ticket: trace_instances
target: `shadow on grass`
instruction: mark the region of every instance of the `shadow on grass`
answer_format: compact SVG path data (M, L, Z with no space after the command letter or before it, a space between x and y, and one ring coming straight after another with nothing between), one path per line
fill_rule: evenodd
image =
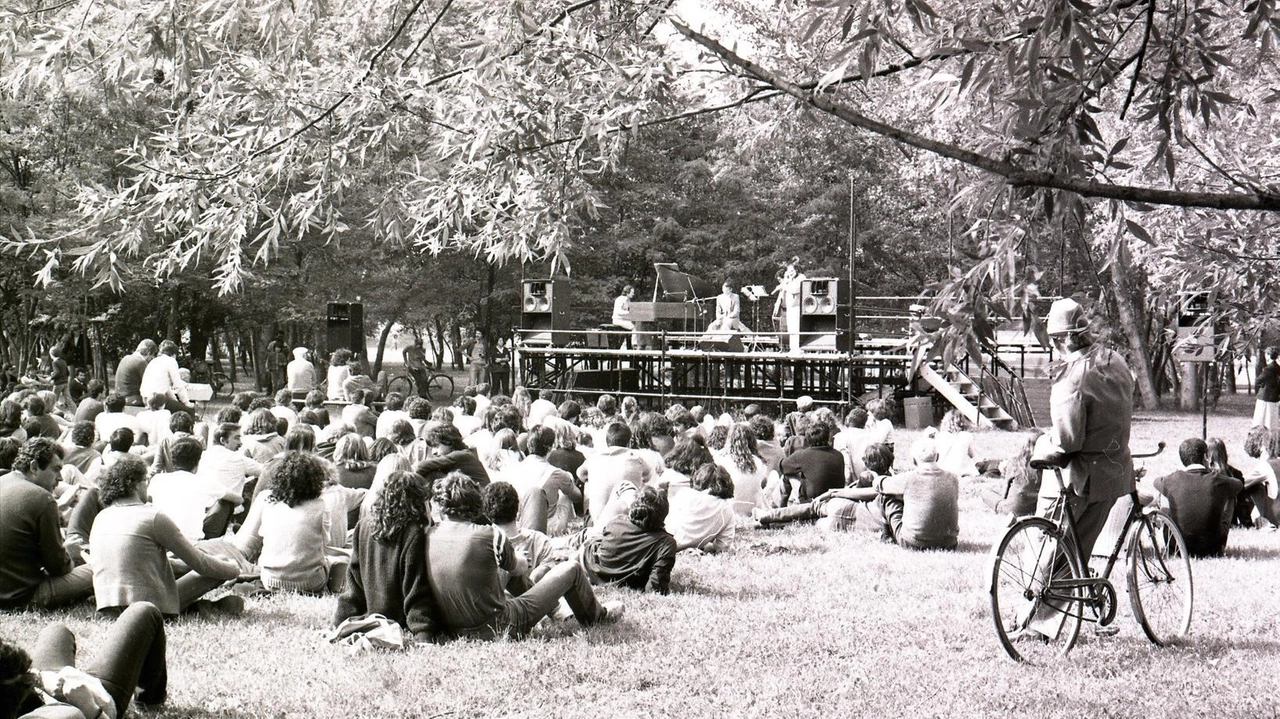
M741 599L767 598L784 599L794 597L797 593L780 586L768 584L735 590L731 588L691 583L673 582L670 588L671 594L678 595L702 596L716 598Z
M1229 559L1262 560L1280 558L1280 547L1272 546L1262 546L1234 547L1229 545L1224 552L1223 557Z

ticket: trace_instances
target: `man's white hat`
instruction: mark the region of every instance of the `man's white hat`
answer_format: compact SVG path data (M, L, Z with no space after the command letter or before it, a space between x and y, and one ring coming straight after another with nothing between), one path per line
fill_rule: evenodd
M1053 335L1084 331L1089 328L1089 322L1081 305L1074 300L1069 298L1056 300L1051 306L1046 325L1046 334Z

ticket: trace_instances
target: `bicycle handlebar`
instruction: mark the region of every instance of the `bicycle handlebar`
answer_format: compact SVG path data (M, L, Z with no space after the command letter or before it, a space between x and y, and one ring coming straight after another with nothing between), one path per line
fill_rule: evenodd
M1029 465L1034 469L1042 470L1049 469L1060 469L1066 466L1067 462L1066 454L1061 452L1054 452L1054 453L1033 458L1029 460ZM1154 452L1146 453L1131 454L1132 458L1137 459L1153 457L1162 453L1166 447L1165 441L1159 441Z

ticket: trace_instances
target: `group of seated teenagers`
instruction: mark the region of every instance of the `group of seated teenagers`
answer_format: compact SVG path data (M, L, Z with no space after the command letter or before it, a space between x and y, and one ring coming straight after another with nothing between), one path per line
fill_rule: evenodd
M0 609L58 607L92 598L101 613L136 623L193 612L209 618L242 614L246 598L276 591L338 594L333 623L372 613L385 614L421 641L525 635L547 615L595 625L621 617L622 605L598 602L592 585L607 583L666 594L679 551L724 551L740 531L811 518L837 532L864 525L887 541L915 549L952 549L958 532L958 477L941 464L960 447L972 454L963 426L919 440L911 450L911 469L896 473L888 403L877 400L841 418L805 397L779 422L751 404L732 417L674 405L663 413L640 411L635 400L604 395L594 404L531 398L523 388L491 398L482 384L444 408L390 394L379 412L361 391L339 410L317 389L297 411L287 390L274 399L243 392L210 423L158 406L137 415L122 412L118 396L107 397L95 418L54 417L59 437L0 438L0 546ZM1 414L19 406L19 425L35 430L41 407L28 396L6 399ZM163 678L143 686L143 696L164 699ZM155 670L154 652L136 650L128 657ZM8 644L0 648L0 684L8 655L26 655ZM115 681L99 675L113 697L124 696Z

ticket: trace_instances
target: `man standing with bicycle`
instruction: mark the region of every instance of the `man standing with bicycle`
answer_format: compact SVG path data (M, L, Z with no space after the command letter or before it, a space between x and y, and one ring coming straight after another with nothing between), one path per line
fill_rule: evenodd
M418 396L425 399L429 397L430 368L428 364L421 336L415 336L412 345L403 351L403 360L407 371L413 378Z
M1078 534L1080 555L1087 560L1117 500L1135 491L1134 467L1129 448L1132 414L1133 376L1121 354L1095 342L1084 308L1069 297L1052 303L1046 329L1056 350L1061 354L1061 363L1051 371L1052 385L1050 400L1052 428L1037 441L1034 456L1063 466L1062 476ZM1044 606L1024 635L1045 636L1055 633L1064 615ZM1036 512L1043 516L1058 496L1057 482L1043 481Z

